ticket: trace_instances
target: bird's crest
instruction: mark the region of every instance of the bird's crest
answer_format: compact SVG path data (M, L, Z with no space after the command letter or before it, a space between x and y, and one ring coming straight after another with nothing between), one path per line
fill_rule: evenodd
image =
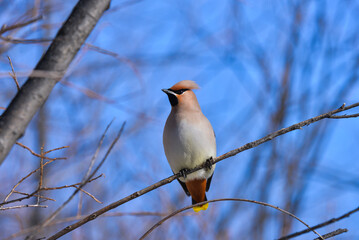
M177 90L184 89L199 89L199 87L194 81L188 80L184 80L182 81L181 81L172 86L171 89L175 91Z

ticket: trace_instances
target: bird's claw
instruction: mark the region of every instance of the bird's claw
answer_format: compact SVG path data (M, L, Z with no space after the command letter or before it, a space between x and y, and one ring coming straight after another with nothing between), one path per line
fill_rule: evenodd
M214 165L213 158L214 157L210 157L210 158L206 160L205 164L205 168L208 170L211 170L212 168L213 163Z
M185 168L183 170L182 168L179 172L181 176L181 177L186 178L188 174L189 170L190 169Z

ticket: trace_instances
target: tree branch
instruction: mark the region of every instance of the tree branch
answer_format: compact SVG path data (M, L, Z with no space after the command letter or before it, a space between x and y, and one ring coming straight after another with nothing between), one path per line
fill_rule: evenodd
M200 206L204 204L204 203L219 202L226 201L230 201L247 202L265 206L273 208L282 212L294 218L299 221L303 224L308 228L308 231L312 231L317 235L319 236L318 239L324 240L324 238L307 224L302 220L293 214L287 211L273 205L263 202L245 199L231 198L226 198L224 199L216 199L203 202L188 206L181 209L175 211L168 215L164 218L159 221L154 225L144 234L138 239L142 240L145 239L151 232L167 220L172 217L186 210L190 209L195 206Z
M31 207L46 208L49 206L36 204L35 205L31 205L27 204L28 205L22 205L7 207L0 207L0 211L2 211L14 209L24 208Z
M301 122L293 125L286 128L281 129L266 136L260 139L246 144L239 148L233 150L213 159L212 164L216 163L246 150L248 150L273 139L274 138L287 133L295 130L300 129L304 126L307 126L313 123L321 120L325 118L328 118L334 114L342 112L359 106L359 102L346 107L344 103L340 108L329 112ZM134 193L128 196L110 204L94 212L86 217L75 223L66 227L49 238L47 240L53 240L58 238L83 225L88 222L93 220L104 213L121 205L127 202L167 184L180 177L179 173L173 175ZM197 171L208 166L205 163L195 168L188 171L191 173Z
M338 235L348 231L347 229L338 229L334 231L326 234L322 236L324 239L328 239L330 238ZM319 238L315 238L317 239L313 239L315 240L319 240Z
M110 0L80 0L73 10L69 17L57 34L49 48L40 60L34 70L53 71L58 72L59 76L54 78L49 76L41 77L36 77L30 76L0 118L0 165L11 149L14 143L23 135L28 124L38 110L45 102L57 82L61 79L71 62L105 10L110 5Z
M327 221L316 225L310 228L314 229L318 229L331 224L335 222L339 221L350 216L352 214L359 211L359 207L356 207L358 208L352 210L337 218L333 218ZM305 229L303 230L280 238L277 240L285 240L296 237L303 234L307 233L311 230Z
M3 25L2 26L0 30L0 35L4 34L5 32L10 31L15 29L24 27L33 23L37 21L42 19L44 17L40 16L38 16L34 18L22 23L12 24L14 25L6 26L5 24Z
M9 61L9 63L11 67L12 72L8 74L13 78L13 81L14 79L18 92L20 89L20 88L16 75L11 59L9 56L7 56Z
M336 119L351 118L354 118L359 117L359 114L354 114L350 115L344 115L336 116L332 116L329 118Z
M86 174L86 178L83 178L82 182L78 187L66 201L53 213L41 224L41 227L44 227L50 224L50 223L57 215L73 198L80 190L79 189L86 185L97 172L109 155L112 149L117 142L121 136L125 126L126 122L124 122L121 127L121 128L116 137L112 142L105 155L101 161L98 165L92 172L91 174ZM111 120L111 123L106 127L105 131L100 140L98 148L102 145L103 139L108 129L112 122ZM94 156L97 156L98 152L97 149ZM90 168L92 168L91 164L90 163ZM90 160L93 161L95 160Z

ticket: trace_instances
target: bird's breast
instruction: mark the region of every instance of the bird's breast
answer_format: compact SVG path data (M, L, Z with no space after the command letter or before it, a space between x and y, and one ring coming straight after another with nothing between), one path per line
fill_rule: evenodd
M192 116L192 118L171 118L171 114L169 117L164 130L163 141L166 157L174 173L176 173L185 168L193 168L205 162L208 158L216 156L216 144L213 130L211 125L205 116L202 114L198 116ZM207 172L201 170L195 173L189 175L189 178L208 178L213 172L214 166L211 171Z

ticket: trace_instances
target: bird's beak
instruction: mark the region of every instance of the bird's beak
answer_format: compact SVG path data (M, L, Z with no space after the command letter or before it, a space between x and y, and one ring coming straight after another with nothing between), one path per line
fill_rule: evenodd
M174 94L171 90L167 89L162 89L162 91L168 95L169 94L174 95Z

